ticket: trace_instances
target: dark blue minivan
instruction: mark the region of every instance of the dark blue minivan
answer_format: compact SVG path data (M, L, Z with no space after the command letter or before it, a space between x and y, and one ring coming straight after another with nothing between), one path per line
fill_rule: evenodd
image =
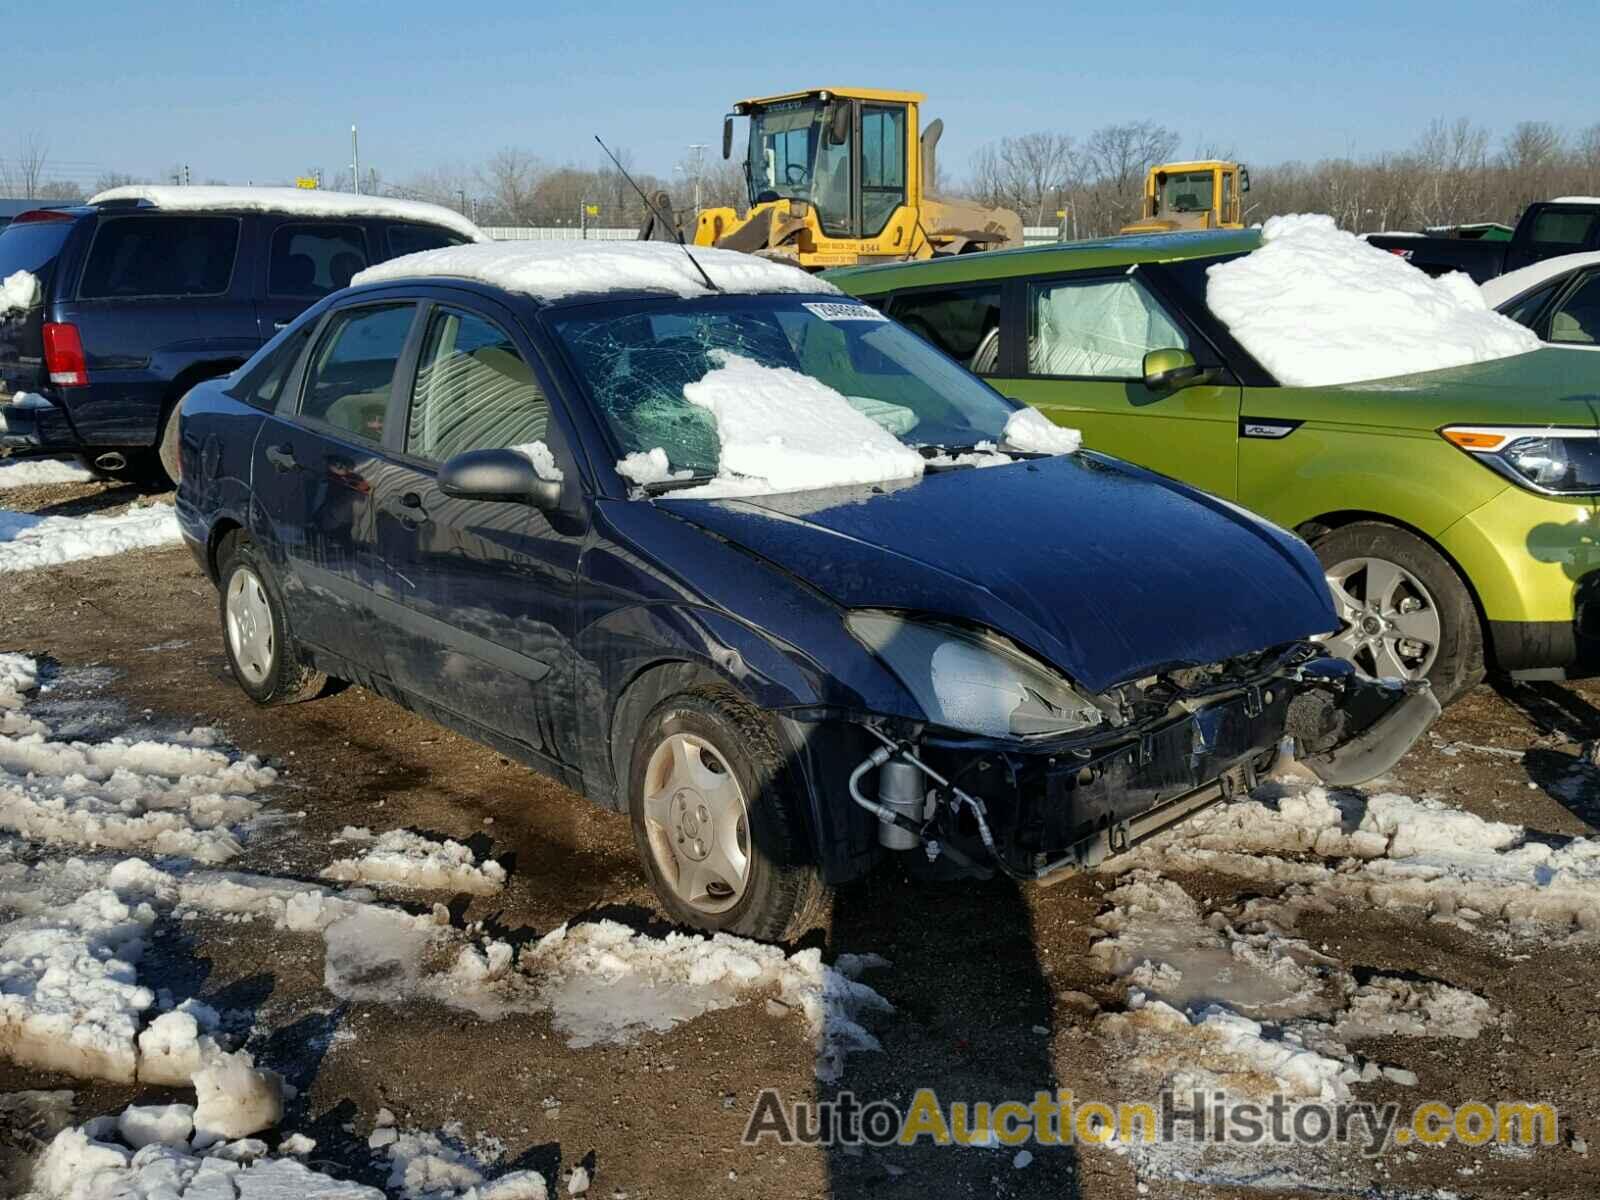
M25 211L0 232L0 281L23 272L37 280L34 304L0 312L0 453L71 452L102 475L157 479L164 472L158 454L169 415L189 386L234 370L311 303L346 286L357 271L395 256L483 239L474 225L447 209L421 203L283 188L128 187L101 194L84 206Z
M1337 625L1321 566L1302 541L1241 509L1117 459L1078 450L1035 412L1005 398L908 330L796 269L734 253L657 243L522 244L436 250L379 266L293 323L237 374L192 389L181 408L179 520L195 556L219 587L224 649L239 686L261 705L311 699L333 677L356 682L552 775L631 820L641 860L668 914L681 922L771 939L803 931L826 889L889 855L1032 880L1100 861L1221 797L1248 790L1289 739L1326 782L1357 783L1387 770L1439 713L1427 686L1368 680L1312 640Z

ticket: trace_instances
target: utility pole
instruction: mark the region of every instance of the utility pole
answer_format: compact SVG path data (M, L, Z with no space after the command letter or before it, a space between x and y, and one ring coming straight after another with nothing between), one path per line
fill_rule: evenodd
M191 176L189 164L184 164L183 169L183 186L191 186Z
M464 189L457 188L460 201L461 212L464 217L468 214L467 198Z
M353 190L358 196L361 191L357 127L353 122L351 130L352 144L352 172Z
M703 152L706 148L706 144L692 144L688 147L692 155L692 164L694 192L694 214L697 222L702 206L702 180L703 176L702 163Z

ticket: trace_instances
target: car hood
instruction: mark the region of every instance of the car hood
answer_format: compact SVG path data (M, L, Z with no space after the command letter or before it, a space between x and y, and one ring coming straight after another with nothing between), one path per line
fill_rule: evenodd
M1311 420L1355 421L1417 431L1432 431L1449 424L1571 425L1593 428L1600 420L1600 354L1570 348L1549 347L1518 355L1458 367L1381 380L1307 389L1276 389L1276 397L1257 393L1250 398L1253 408L1276 407Z
M1117 460L1082 453L998 467L956 470L896 484L725 500L657 499L664 509L770 562L847 608L884 608L937 616L994 629L1041 656L1093 693L1174 665L1210 663L1329 631L1337 625L1321 567L1303 542L1240 508Z

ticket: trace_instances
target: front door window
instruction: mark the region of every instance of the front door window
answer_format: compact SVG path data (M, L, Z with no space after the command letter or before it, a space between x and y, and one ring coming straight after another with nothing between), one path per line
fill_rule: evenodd
M861 124L862 198L862 235L870 237L881 233L896 210L905 203L906 191L905 168L906 150L905 133L906 111L905 107L883 107L867 105L862 108Z

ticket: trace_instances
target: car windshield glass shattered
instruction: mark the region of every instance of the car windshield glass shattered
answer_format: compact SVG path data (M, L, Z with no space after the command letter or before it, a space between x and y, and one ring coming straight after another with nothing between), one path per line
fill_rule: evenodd
M558 315L552 322L623 458L651 456L659 467L646 482L683 482L733 476L765 480L770 490L874 481L920 473L923 461L941 452L959 453L999 443L1014 406L916 336L865 305L835 297L709 296L702 299L650 301L589 307Z

